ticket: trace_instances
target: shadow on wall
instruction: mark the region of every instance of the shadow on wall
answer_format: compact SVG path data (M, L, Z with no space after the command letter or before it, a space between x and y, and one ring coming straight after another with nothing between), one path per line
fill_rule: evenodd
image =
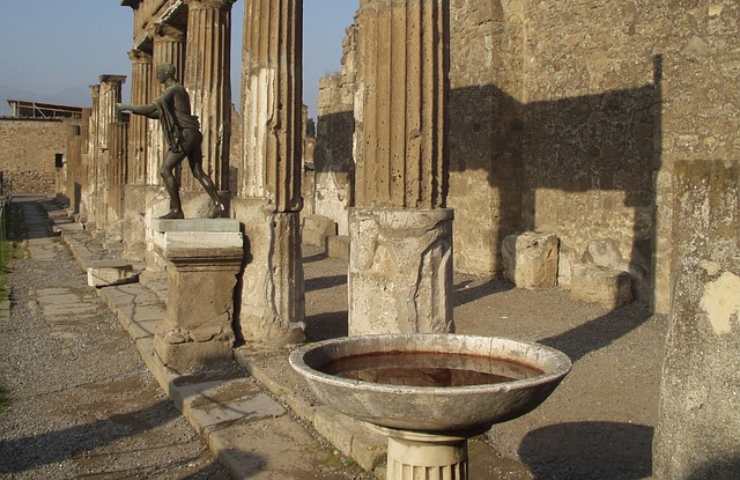
M603 480L636 480L650 477L652 473L652 448L653 428L648 426L614 422L575 422L552 425L532 431L525 436L519 448L519 457L532 468L536 479L549 480L590 480L596 478Z
M633 284L634 295L648 308L633 306L639 317L613 326L613 320L628 318L617 310L544 342L563 349L577 359L589 352L607 345L637 327L653 314L655 301L657 172L661 165L662 111L662 56L655 56L653 64L654 83L637 88L609 91L601 94L522 104L494 85L454 89L449 94L449 115L457 121L448 121L450 174L478 171L487 172L492 195L497 196L491 209L491 256L500 258L503 239L513 233L530 230L550 231L571 242L575 238L585 244L589 240L612 238L616 241L630 239L628 263L636 275ZM449 196L459 198L468 193L452 182ZM616 203L616 198L623 198L623 204ZM492 118L495 124L486 124Z

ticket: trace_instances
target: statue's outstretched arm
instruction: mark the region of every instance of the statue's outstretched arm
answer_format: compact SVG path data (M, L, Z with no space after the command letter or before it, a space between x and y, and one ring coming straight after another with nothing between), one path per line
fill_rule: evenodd
M154 104L138 105L127 104L119 103L115 105L118 112L129 112L133 114L146 116L148 118L155 119L159 119L159 111Z

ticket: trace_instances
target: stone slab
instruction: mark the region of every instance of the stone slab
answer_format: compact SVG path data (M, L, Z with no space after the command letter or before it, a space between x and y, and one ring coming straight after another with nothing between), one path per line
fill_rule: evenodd
M342 235L327 236L327 257L343 259L349 261L350 255L350 237Z
M157 220L153 221L154 230L161 233L172 232L199 232L222 233L239 233L241 230L240 224L237 220L229 219L187 219L185 220Z
M237 232L168 232L157 238L157 246L166 258L170 259L174 258L225 257L242 258L244 249L244 243L242 234Z
M230 423L239 420L247 420L251 421L282 416L286 413L285 409L268 395L260 392L227 402L211 402L206 405L191 408L191 415L194 423L198 424L204 431L220 425Z

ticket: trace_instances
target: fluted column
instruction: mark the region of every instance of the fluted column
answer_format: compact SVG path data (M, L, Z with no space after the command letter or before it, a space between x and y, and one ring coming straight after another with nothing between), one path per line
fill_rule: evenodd
M152 66L149 96L149 103L163 94L164 88L156 77L156 66L164 64L173 64L176 69L178 82L182 82L184 77L186 44L185 45L186 35L182 30L167 24L158 24L151 27L150 33L153 40ZM166 147L160 120L148 120L149 146L147 154L146 183L150 185L161 185L162 181L159 174L164 158Z
M115 104L121 102L122 96L122 85L127 77L118 75L100 75L100 92L98 110L97 129L99 150L96 165L97 169L96 204L95 210L97 215L96 222L97 228L104 230L108 225L108 193L111 186L111 179L108 178L110 157L109 133L111 126L117 119Z
M214 182L218 190L228 190L231 99L230 76L231 18L231 9L235 0L185 0L188 10L187 45L184 85L189 92L193 114L199 117L203 138L203 168ZM182 191L201 191L202 187L194 179L188 169L183 169Z
M135 115L130 119L129 132L127 183L134 185L146 185L147 173L148 127L146 117ZM151 86L153 79L152 56L140 50L130 50L129 55L132 65L131 90L131 100L134 105L148 104L150 99Z
M252 0L245 5L242 89L243 133L244 148L240 171L239 200L233 202L234 216L243 222L250 242L252 260L244 269L240 323L243 336L248 342L280 344L302 341L304 337L304 287L300 235L302 135L302 0Z
M300 184L301 180L303 107L302 102L302 1L290 0L271 1L267 0L253 0L246 5L243 61L242 96L244 125L243 132L243 172L240 193L241 198L264 198L271 209L277 212L294 212L300 210L301 202Z
M350 221L351 249L349 279L350 335L392 333L449 332L454 329L450 298L452 286L452 211L445 209L445 137L444 132L447 64L444 46L449 5L446 0L361 0L357 18L359 67L355 110L356 120L356 207L352 212Z
M98 127L100 84L90 85L91 107L88 120L87 168L85 174L87 178L85 191L83 191L83 216L86 223L94 224L96 220L95 203L97 180L98 135L97 131Z
M129 115L122 115L108 126L108 155L106 200L108 224L110 230L116 230L107 232L115 238L121 238L121 230L119 221L123 219L123 195L126 182L128 166L129 122Z

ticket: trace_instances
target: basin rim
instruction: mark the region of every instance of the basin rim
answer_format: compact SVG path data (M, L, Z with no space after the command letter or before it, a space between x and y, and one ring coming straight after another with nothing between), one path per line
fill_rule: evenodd
M572 362L566 354L553 348L534 342L522 341L504 337L496 337L449 334L415 334L411 335L397 334L382 334L347 337L328 340L303 346L293 351L289 357L289 362L292 368L308 380L339 387L369 392L401 394L426 394L451 396L505 392L522 389L527 389L560 381L572 370ZM306 364L304 358L309 352L338 344L358 342L365 340L390 340L415 339L437 339L480 340L489 341L496 340L514 343L545 351L553 356L554 372L519 380L494 384L448 387L404 386L376 383L347 379L321 372Z

